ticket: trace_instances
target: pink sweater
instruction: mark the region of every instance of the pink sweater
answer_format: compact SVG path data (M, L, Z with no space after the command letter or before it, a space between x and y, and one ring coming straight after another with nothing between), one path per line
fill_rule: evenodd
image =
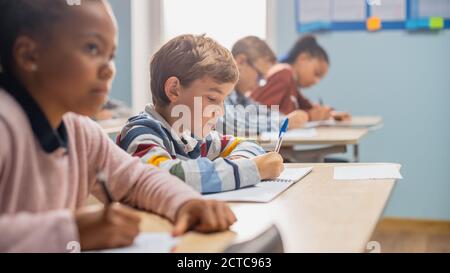
M173 220L179 207L187 201L201 196L185 184L167 172L141 163L138 158L132 158L113 143L94 122L88 118L71 113L64 115L64 121L68 136L67 154L62 147L50 154L44 152L34 135L27 117L19 104L5 91L0 89L0 239L0 252L64 252L68 242L80 240L72 212L83 205L90 193L104 201L103 194L96 183L96 170L103 170L107 173L109 186L115 199L134 207L155 212Z

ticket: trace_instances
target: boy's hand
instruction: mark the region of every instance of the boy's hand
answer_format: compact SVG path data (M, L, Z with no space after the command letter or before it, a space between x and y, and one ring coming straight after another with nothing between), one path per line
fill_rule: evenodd
M139 234L139 229L140 217L129 208L127 208L117 203L105 207L97 206L84 207L75 212L75 219L79 234L81 249L84 250L105 249L123 247L131 245L134 241L135 237Z
M332 108L328 106L321 106L317 104L316 104L308 111L309 115L311 121L315 121L326 120L330 119L332 116L331 117Z
M173 232L173 236L178 236L183 234L190 229L197 231L206 233L209 232L225 231L233 224L237 221L237 220L234 214L226 203L214 200L206 200L196 199L185 203L179 210L177 213L175 221L175 226Z
M351 116L350 114L346 112L333 111L332 110L331 115L336 121L349 121L351 120Z
M260 175L261 179L264 180L275 178L277 178L281 173L284 169L283 160L282 156L278 153L274 152L269 152L269 153L252 158L256 164Z
M289 125L288 130L300 128L304 126L304 125L309 119L308 113L302 110L296 110L287 115L287 117L289 120Z

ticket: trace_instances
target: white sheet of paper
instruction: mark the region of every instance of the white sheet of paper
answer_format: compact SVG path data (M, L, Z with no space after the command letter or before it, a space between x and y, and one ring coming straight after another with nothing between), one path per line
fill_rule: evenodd
M334 180L365 180L388 179L402 179L402 175L400 173L397 165L392 164L390 165L364 166L337 167L334 168Z
M283 139L286 140L294 140L307 138L311 138L317 136L317 130L314 128L310 128L306 129L300 129L290 130L285 133ZM278 140L279 132L265 132L260 135L261 140L266 141L276 141Z
M354 22L355 21L366 21L366 2L359 0L340 0L338 1L333 1L332 16L333 21L343 21L347 22L350 21Z
M219 193L203 195L204 199L212 199L226 201L249 202L259 202L264 203L269 202L277 196L311 172L313 168L286 168L282 173L278 179L273 181L264 181L251 187L244 188L237 190Z
M378 127L383 124L381 123L383 122L374 123L373 121L355 120L350 120L348 121L337 121L332 125L335 127L339 127L358 128L369 128L367 129Z
M305 123L305 125L303 126L305 129L314 128L321 126L332 126L336 125L336 121L331 119L330 120L318 121L313 121Z
M177 244L178 240L174 238L168 233L150 233L144 232L139 235L136 238L133 245L126 247L113 249L109 249L93 251L89 251L88 253L170 253L172 248Z

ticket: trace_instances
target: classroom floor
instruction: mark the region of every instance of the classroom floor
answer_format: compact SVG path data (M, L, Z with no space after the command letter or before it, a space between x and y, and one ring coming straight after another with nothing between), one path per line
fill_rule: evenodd
M388 218L384 218L379 223L372 237L371 241L377 241L381 244L381 253L424 253L432 253L441 252L450 253L450 222L440 221L431 221L415 220Z

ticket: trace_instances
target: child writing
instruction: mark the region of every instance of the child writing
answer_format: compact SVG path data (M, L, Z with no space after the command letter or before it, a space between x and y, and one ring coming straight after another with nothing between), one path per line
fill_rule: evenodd
M170 40L154 55L151 64L151 89L153 104L147 105L144 112L135 117L131 118L118 137L117 142L119 146L131 154L141 158L142 162L168 170L199 192L209 193L233 190L259 183L263 179L276 178L283 169L283 158L277 153L265 153L263 149L255 143L231 136L223 136L213 130L219 117L223 115L223 101L233 88L238 78L238 70L230 52L213 40L203 36L183 35Z
M290 51L284 63L280 64L273 62L271 67L265 71L266 84L252 92L251 97L260 103L267 105L279 105L281 112L285 114L289 113L297 109L302 109L308 113L310 121L321 120L325 120L332 118L339 120L345 120L350 119L349 113L334 111L331 107L320 104L314 104L304 96L298 88L302 89L310 87L318 83L325 75L328 71L329 65L329 59L327 54L323 48L319 45L314 36L305 36L299 39Z
M113 59L117 40L117 26L109 4L101 0L84 0L80 6L70 6L63 0L0 0L0 137L2 141L0 152L0 252L65 252L68 242L79 241L82 250L120 247L130 245L139 232L139 217L130 209L117 203L104 207L81 208L90 193L102 200L106 200L96 180L97 172L104 172L108 178L108 185L115 200L134 207L155 212L175 222L174 235L179 235L190 229L206 232L223 230L229 227L236 219L226 204L214 201L208 202L201 200L199 195L177 178L162 170L141 164L117 147L88 116L92 116L100 110L107 97L115 71Z
M233 46L231 51L239 69L239 79L234 89L225 101L225 114L218 127L224 132L238 134L237 132L241 132L247 135L258 134L269 131L278 132L282 122L285 118L289 118L289 129L294 129L301 128L308 120L308 114L302 110L296 110L290 113L286 116L276 110L261 108L260 104L246 95L257 88L260 80L264 77L263 71L269 70L272 63L276 62L275 55L266 42L255 36L248 36L237 41ZM256 108L256 111L251 110Z

